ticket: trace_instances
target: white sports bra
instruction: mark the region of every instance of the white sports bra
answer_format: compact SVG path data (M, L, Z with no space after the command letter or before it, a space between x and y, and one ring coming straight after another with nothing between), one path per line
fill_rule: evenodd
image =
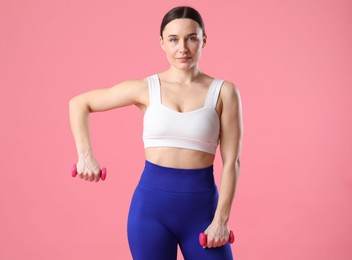
M143 136L144 148L151 147L169 147L184 148L202 151L215 154L219 141L220 129L220 121L216 110L216 106L223 80L214 79L209 88L205 101L204 106L195 110L187 112L179 112L164 106L161 102L160 82L157 74L148 77L148 83L150 103L144 115Z

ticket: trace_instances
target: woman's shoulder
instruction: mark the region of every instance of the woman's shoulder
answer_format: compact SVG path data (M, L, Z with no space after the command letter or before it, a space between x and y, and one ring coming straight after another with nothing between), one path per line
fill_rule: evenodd
M237 87L233 82L232 82L228 80L224 79L220 77L210 75L206 74L204 74L202 75L203 81L207 82L211 82L215 80L219 80L223 81L222 86L222 88L228 90L226 91L230 91L238 88Z
M221 92L233 92L233 91L237 92L238 90L237 85L230 81L219 77L216 77L208 75L205 74L204 76L208 81L219 80L223 81L222 85L221 86Z
M238 103L240 100L240 93L238 88L236 84L235 84L231 81L227 80L223 80L223 81L220 93L220 102L221 104L226 106L231 104Z
M147 89L148 85L148 77L144 77L146 78L134 79L129 79L122 81L121 82L116 85L119 86L132 89L139 90Z
M223 80L222 88L223 90L221 91L230 92L238 92L238 88L237 85L232 82L227 80Z

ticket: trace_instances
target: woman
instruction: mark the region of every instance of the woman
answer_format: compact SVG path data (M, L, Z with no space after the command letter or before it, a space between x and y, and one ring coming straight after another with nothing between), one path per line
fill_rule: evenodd
M160 44L170 64L167 70L141 80L131 80L122 82L110 88L93 90L70 99L70 122L78 153L77 172L84 181L100 181L100 167L93 155L89 138L88 119L89 112L104 111L129 105L136 105L144 114L144 122L143 137L146 160L140 181L133 195L128 220L128 238L133 260L167 260L176 259L178 243L185 259L232 259L231 246L227 243L229 236L228 222L239 173L242 130L241 99L238 90L231 82L215 79L200 71L198 64L202 49L206 45L207 37L202 19L199 13L191 7L182 6L171 9L163 18L160 30ZM219 142L223 165L220 190L219 194L214 181L213 170L216 149ZM198 236L201 231L207 235L207 245L203 248L199 245Z

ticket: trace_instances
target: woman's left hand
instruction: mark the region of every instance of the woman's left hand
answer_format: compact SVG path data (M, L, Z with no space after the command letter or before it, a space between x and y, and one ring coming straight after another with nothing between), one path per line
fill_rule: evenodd
M208 248L219 247L224 245L228 242L230 233L229 229L226 224L222 224L217 222L218 221L213 220L213 221L204 232L205 235L207 235L207 246L203 247L204 248Z

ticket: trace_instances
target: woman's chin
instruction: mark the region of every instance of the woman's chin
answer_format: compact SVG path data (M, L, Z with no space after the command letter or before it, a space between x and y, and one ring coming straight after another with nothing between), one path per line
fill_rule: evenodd
M194 64L186 63L179 63L177 64L173 64L173 68L174 67L180 70L189 70L194 68Z

